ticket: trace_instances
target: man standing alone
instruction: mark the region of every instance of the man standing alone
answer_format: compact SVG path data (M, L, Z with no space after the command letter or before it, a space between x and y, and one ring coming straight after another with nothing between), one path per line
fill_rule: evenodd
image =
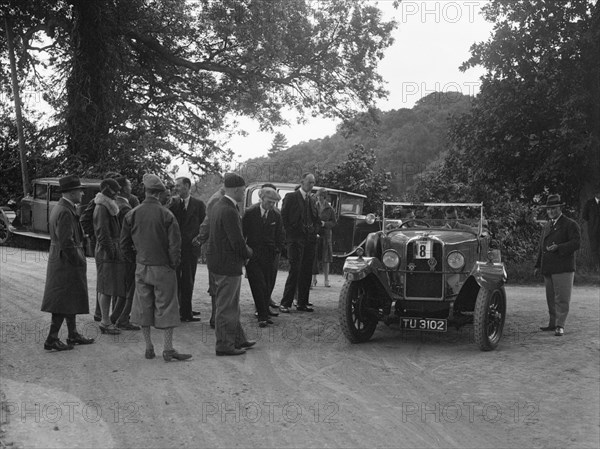
M175 189L180 199L172 201L170 208L177 220L180 228L182 244L181 251L181 263L177 270L178 295L181 321L188 322L199 321L201 319L193 316L200 314L192 310L192 298L198 261L198 257L193 249L193 240L198 235L201 224L205 218L206 210L204 203L200 200L190 195L191 187L191 180L185 177L176 178Z
M181 253L181 238L178 224L172 213L160 204L159 196L166 188L157 176L147 173L143 179L146 197L142 204L128 213L125 217L120 238L120 247L126 259L131 262L136 261L136 270L135 274L136 286L132 310L132 320L141 325L146 344L145 358L150 359L156 357L150 334L150 326L164 330L164 346L163 357L165 361L190 359L191 355L178 353L173 347L172 343L174 327L180 325L179 310L177 295L177 281L175 271L180 261Z
M580 248L580 231L577 223L563 215L561 209L562 205L560 195L553 194L548 196L547 202L545 206L549 220L542 231L534 273L536 276L540 269L545 281L546 296L549 313L549 325L540 329L544 331L555 331L555 336L563 336L565 322L568 314L575 269L575 252Z
M244 239L237 203L244 199L245 182L243 178L233 173L227 173L224 177L225 194L214 206L210 214L210 226L207 253L207 262L208 268L213 275L216 285L216 356L229 356L245 354L245 349L252 346L257 342L247 340L240 322L240 308L239 303L242 272L242 268L247 260L253 256L252 248L248 247Z
M95 341L84 337L76 330L76 314L89 314L88 291L86 273L87 263L83 247L83 231L79 223L75 205L80 203L83 195L83 187L78 176L65 176L58 181L62 197L52 211L49 220L49 226L51 241L44 294L41 310L53 314L49 334L44 344L44 349L61 351L73 349L74 344L90 344ZM68 332L67 345L59 339L59 332L65 318L67 323Z

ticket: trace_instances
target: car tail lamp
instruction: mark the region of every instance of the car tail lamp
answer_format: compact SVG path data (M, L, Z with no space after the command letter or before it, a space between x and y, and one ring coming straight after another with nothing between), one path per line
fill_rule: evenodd
M451 269L458 270L462 268L465 264L465 259L462 253L458 251L452 251L447 257L447 262Z
M388 250L384 252L382 257L382 261L385 266L390 269L394 269L398 267L400 263L400 258L398 254L395 250Z

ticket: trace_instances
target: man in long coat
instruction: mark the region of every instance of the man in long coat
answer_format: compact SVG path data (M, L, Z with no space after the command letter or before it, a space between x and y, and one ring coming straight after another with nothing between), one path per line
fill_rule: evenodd
M180 177L175 180L175 189L179 197L178 201L173 199L169 208L176 218L180 228L182 244L181 249L181 262L177 270L178 293L181 321L188 322L200 321L201 319L193 316L201 313L192 311L192 298L198 261L198 256L194 250L193 241L199 232L200 226L206 216L206 208L204 202L190 195L191 183L190 178Z
M226 173L224 179L225 195L214 205L210 215L210 227L207 252L207 262L208 268L213 274L216 284L216 355L221 356L240 355L245 353L245 349L253 346L256 342L247 339L240 322L240 308L239 303L242 273L242 268L247 260L251 258L253 253L251 248L246 244L242 231L241 218L236 204L244 199L245 183L243 178L233 173Z
M88 291L86 273L87 264L83 246L83 233L76 212L76 204L80 204L83 193L83 187L78 176L67 176L59 179L59 186L62 196L58 203L52 210L49 221L49 225L51 241L44 294L41 310L52 314L52 320L49 334L44 344L44 349L49 350L54 349L58 351L73 349L74 344L90 344L95 341L84 337L76 330L76 314L89 314ZM67 345L59 339L59 331L65 319L67 323L68 332Z
M545 282L546 296L549 313L549 325L540 329L544 331L555 331L555 336L563 336L565 323L569 309L575 269L575 252L580 248L580 232L578 223L563 215L560 208L565 204L561 203L560 195L553 194L548 196L546 208L549 219L543 230L539 245L538 254L534 274L541 270Z
M600 268L600 181L598 181L596 185L594 196L585 203L582 213L582 217L586 224L590 247L596 268Z

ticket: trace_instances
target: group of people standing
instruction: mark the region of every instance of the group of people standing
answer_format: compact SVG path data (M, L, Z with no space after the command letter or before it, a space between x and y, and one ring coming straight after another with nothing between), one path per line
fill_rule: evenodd
M240 324L239 294L244 265L254 300L259 327L274 323L271 318L288 312L296 295L298 300L297 311L313 312L309 299L318 231L324 234L323 245L325 285L329 285L327 276L331 253L330 229L335 225L335 214L326 201L326 192L318 192L318 202L310 193L314 184L314 176L309 173L303 175L300 188L285 197L281 212L275 206L281 198L273 184L263 184L259 195L260 201L247 209L242 217L237 206L244 198L245 180L237 174L229 173L224 176L224 185L208 202L208 206L190 195L191 183L188 178L178 178L174 186L177 195L166 201L168 190L158 177L148 174L143 179L145 198L142 203L132 194L130 181L116 174L105 177L100 186L100 191L79 217L75 206L81 202L83 186L77 176L68 176L58 180L62 197L49 218L51 248L42 310L52 313L52 325L44 347L60 351L83 345L94 343L94 339L84 337L76 329L75 315L89 312L84 244L85 233L94 241L97 276L97 303L95 317L102 333L117 334L124 330L142 330L146 344L145 358L155 358L150 330L151 326L164 330L164 360L187 360L191 355L178 353L172 346L173 329L183 322L200 321L199 312L192 310L192 300L199 249L206 245L212 313L209 323L216 331L216 355L241 355L256 342L247 339ZM285 241L291 268L280 305L271 300L280 256ZM61 325L67 319L68 336L66 345L58 337Z

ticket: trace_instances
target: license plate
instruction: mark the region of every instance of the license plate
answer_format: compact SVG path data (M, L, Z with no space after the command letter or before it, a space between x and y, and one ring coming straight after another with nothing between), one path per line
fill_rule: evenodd
M434 332L447 332L447 319L416 318L401 318L400 325L401 323L401 328L411 330L433 331Z
M432 251L432 240L427 240L425 241L419 241L415 242L415 250L414 259L430 259Z

